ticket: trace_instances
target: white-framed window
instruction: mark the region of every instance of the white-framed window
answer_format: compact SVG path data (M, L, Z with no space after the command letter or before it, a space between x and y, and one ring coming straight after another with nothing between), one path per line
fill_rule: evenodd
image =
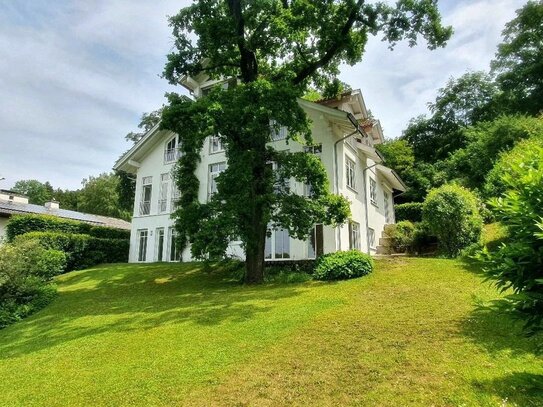
M140 215L149 215L150 213L152 194L152 176L142 177L142 191L140 205Z
M146 260L147 247L148 239L148 230L146 229L140 229L137 231L138 241L138 261L141 262L145 262Z
M266 237L265 248L265 259L289 259L291 256L290 241L290 237L287 229L276 229L271 231L271 235Z
M270 127L271 137L272 141L277 141L282 140L287 138L288 134L288 130L286 126L282 126L278 124L275 120L271 120L270 123Z
M208 193L208 200L214 194L218 191L216 178L226 169L226 162L221 162L217 163L211 164L209 166Z
M159 213L163 213L167 211L168 193L169 189L170 175L169 173L164 173L162 174L161 175L161 181L160 185L159 194L158 209Z
M360 250L361 248L360 230L360 226L359 223L351 221L350 223L349 221L349 248L351 249Z
M371 228L368 229L369 244L370 248L375 248L375 230Z
M180 157L181 153L181 149L179 137L176 135L169 140L165 145L164 152L164 163L166 164L174 162Z
M224 148L220 139L218 136L213 136L209 138L209 150L210 154L218 153L224 151Z
M372 178L370 176L370 201L373 205L377 206L377 185L376 181Z
M290 178L285 177L281 177L279 172L281 167L277 162L273 161L269 161L268 164L272 169L274 176L274 192L278 194L281 193L290 193Z
M347 157L345 157L345 161L346 165L345 164L346 178L346 183L347 187L352 188L350 189L356 190L356 166L355 162Z
M158 262L162 262L164 260L165 238L165 233L164 228L157 228L155 232L156 240L156 250L155 255L156 259L154 259Z
M174 227L169 227L168 230L168 258L170 262L176 262L180 261L180 253L179 253L177 244L176 239L176 232Z

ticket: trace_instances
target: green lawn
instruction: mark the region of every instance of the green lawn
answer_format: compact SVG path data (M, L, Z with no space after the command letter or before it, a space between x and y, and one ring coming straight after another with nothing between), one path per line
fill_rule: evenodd
M199 264L124 265L104 266L59 277L59 297L45 310L0 332L0 406L115 406L120 405L281 406L304 405L407 406L543 406L543 359L535 353L536 339L521 339L519 331L505 316L475 312L475 301L493 299L497 292L458 261L449 260L404 258L378 261L376 271L368 277L337 283L268 284L260 287L240 286L222 270L204 271Z

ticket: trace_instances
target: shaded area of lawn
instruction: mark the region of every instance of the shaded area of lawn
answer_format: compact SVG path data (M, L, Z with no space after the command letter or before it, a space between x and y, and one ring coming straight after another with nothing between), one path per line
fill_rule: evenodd
M520 331L507 317L475 310L475 299L485 300L496 297L496 291L458 261L410 258L378 261L375 274L360 279L337 283L270 284L258 287L240 285L230 274L217 267L205 272L201 264L121 265L103 266L62 276L59 281L60 295L51 306L28 319L0 332L0 405L233 405L392 405L507 405L530 406L543 405L542 379L543 361L535 352L538 340L520 338Z

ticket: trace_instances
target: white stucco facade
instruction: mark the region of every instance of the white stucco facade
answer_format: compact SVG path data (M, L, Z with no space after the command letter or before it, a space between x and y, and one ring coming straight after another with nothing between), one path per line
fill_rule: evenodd
M312 241L301 241L287 236L286 231L275 231L267 243L268 260L297 260L313 258L319 253L326 253L354 248L370 253L374 253L385 224L394 222L393 203L393 192L404 189L402 182L393 172L382 165L382 160L372 145L384 141L378 121L373 121L373 128L358 132L348 116L362 122L369 119L360 91L355 91L339 100L333 102L334 106L300 100L301 104L312 123L312 134L314 145L321 146L318 154L328 174L331 191L345 196L351 203L352 218L350 223L340 227L318 226ZM129 262L179 261L179 254L175 253L173 241L173 220L171 216L176 196L176 190L171 174L175 161L171 151L175 134L155 127L115 164L115 168L136 174L136 188ZM225 155L212 140L207 139L201 151L201 161L195 171L200 183L199 198L201 202L206 202L213 185L212 177L227 163ZM271 143L276 150L304 151L304 145L282 139ZM230 256L243 258L244 254L240 242L231 242L228 252ZM289 188L297 194L304 194L304 185L291 179ZM183 261L192 260L188 248L180 255ZM354 137L344 138L354 132Z

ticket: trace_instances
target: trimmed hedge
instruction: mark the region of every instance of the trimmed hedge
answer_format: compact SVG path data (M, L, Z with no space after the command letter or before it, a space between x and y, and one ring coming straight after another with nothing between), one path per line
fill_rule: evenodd
M422 221L422 217L423 203L419 202L411 202L407 203L395 205L395 214L396 222L405 221L418 222Z
M6 234L8 241L13 241L17 236L36 231L45 232L60 232L70 234L83 234L99 238L116 239L129 239L130 235L130 231L100 226L95 226L82 222L61 218L51 215L28 214L26 215L15 215L11 217L6 227Z
M373 269L374 265L373 260L369 255L356 250L337 252L323 255L318 258L313 276L316 280L341 280L359 277L369 274Z
M81 269L102 263L128 262L129 240L125 239L104 239L82 234L55 232L30 232L19 236L15 240L16 245L26 241L37 241L44 249L50 249L59 250L66 253L67 259L66 271Z

